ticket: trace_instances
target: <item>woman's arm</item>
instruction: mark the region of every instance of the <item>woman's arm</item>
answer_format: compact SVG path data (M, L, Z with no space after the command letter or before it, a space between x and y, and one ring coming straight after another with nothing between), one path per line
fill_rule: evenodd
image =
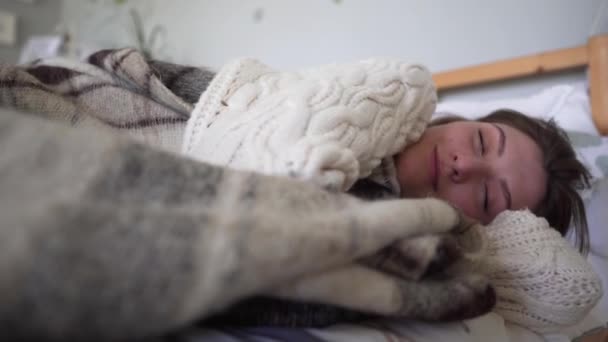
M327 189L347 191L358 179L368 177L384 158L390 158L421 136L434 110L437 99L431 74L426 67L388 58L377 58L351 63L325 65L292 72L279 71L254 59L237 60L227 64L218 72L195 106L187 125L182 152L196 159L236 168L274 175L286 176L315 183Z

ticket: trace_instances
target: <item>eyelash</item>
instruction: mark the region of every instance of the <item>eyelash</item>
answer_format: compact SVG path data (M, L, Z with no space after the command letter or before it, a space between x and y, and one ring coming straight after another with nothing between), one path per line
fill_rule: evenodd
M488 189L487 184L484 183L484 192L483 209L486 214L488 211ZM480 141L481 153L482 156L485 155L485 145L483 137L481 130L478 130L479 140Z
M482 156L483 155L485 154L485 145L482 132L480 131L482 130L478 130L479 140L480 142Z
M484 195L483 208L484 212L488 213L488 189L487 184L484 184Z

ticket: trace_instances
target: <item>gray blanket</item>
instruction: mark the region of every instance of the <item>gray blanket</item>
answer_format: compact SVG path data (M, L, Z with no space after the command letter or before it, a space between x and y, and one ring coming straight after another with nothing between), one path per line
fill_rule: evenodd
M130 49L100 51L90 56L85 64L68 61L39 61L31 65L20 67L6 66L0 69L0 90L3 105L66 122L75 127L90 128L129 137L151 146L171 151L179 151L182 133L193 106L214 76L213 72L207 69L176 65L159 61L146 61L138 51ZM255 298L236 305L223 314L203 323L217 325L257 325L320 326L368 317L364 314L326 305L294 302L270 298ZM353 193L366 198L390 197L388 190L382 186L372 182L362 182L353 187Z
M0 104L83 129L75 130L14 114L2 114L0 125L3 150L0 160L2 258L0 296L4 304L0 312L0 327L18 337L90 338L92 332L101 339L149 336L173 330L200 318L209 317L250 296L265 292L260 289L326 267L359 259L366 265L393 273L411 271L418 278L456 256L445 252L449 239L441 240L430 249L444 249L443 258L412 259L389 246L396 236L378 232L391 228L390 217L404 214L391 210L379 215L365 211L367 207L349 196L326 193L307 184L256 175L242 174L194 162L155 150L178 151L188 114L213 75L209 70L146 60L134 50L99 51L85 63L51 61L20 67L0 66ZM206 293L207 305L193 307L197 271L215 269L210 260L195 261L205 248L191 244L200 239L215 250L217 234L205 240L207 231L226 233L225 225L237 220L252 230L231 237L235 250L242 250L243 239L254 239L259 228L280 230L287 225L294 235L272 240L294 249L282 254L281 249L253 251L251 260L240 256L235 268L220 271L226 284L211 287L222 294ZM369 315L325 305L305 304L260 298L235 306L210 321L216 324L324 325ZM440 297L434 305L416 306L414 292L427 288L414 283L399 287L410 297L400 315L428 319L450 320L474 316L487 311L493 304L493 294L483 279L460 277L452 281L430 282L448 292L466 292L458 299ZM375 234L335 241L325 233L318 236L314 243L301 245L297 227L305 227L307 235L326 225L340 229L359 229L359 219ZM352 190L364 197L386 197L384 188L364 181ZM218 202L233 201L236 194L241 196L228 214L217 210ZM446 210L433 202L424 219L434 221L430 212ZM275 252L289 260L267 258ZM124 137L143 142L145 146L125 141ZM360 258L377 249L376 257ZM293 260L306 260L299 267ZM388 219L371 222L375 216Z

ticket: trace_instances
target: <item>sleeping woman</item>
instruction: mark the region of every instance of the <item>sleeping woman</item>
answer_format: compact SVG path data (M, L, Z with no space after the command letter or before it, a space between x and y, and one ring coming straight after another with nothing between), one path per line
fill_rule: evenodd
M329 189L346 191L361 197L440 198L487 227L478 230L487 248L482 257L476 258L475 267L489 275L497 293L496 310L507 320L541 332L553 331L578 321L600 296L601 290L597 278L584 260L559 237L567 234L573 223L580 252L585 253L588 243L584 205L576 190L588 184L589 173L578 160L564 132L553 123L532 119L514 111L500 110L476 121L448 118L428 124L435 107L436 95L430 73L422 66L389 59L378 58L347 64L331 65L294 72L280 72L253 60L238 60L223 66L200 98L191 114L181 151L193 158L236 168L296 178L315 183ZM383 265L392 272L398 272L398 267L384 255L373 261L374 266ZM586 285L563 288L555 284L574 284L580 281ZM577 298L576 304L564 298ZM246 311L247 305L236 311ZM302 295L303 299L316 299Z
M527 208L537 215L546 219L552 227L565 236L572 226L578 239L579 250L584 253L588 248L586 217L583 202L577 191L588 184L589 174L584 165L577 159L565 133L552 122L541 121L510 110L500 110L476 121L469 121L457 118L446 118L433 122L418 141L395 156L398 183L403 197L420 197L429 196L443 199L461 209L466 214L488 225L498 214L506 210L518 210ZM424 165L425 160L431 171L415 166Z
M551 331L578 321L602 295L598 279L582 257L563 239L573 221L581 252L588 246L584 207L576 191L589 177L562 131L554 125L503 109L475 122L452 118L428 124L437 99L429 73L424 67L383 59L283 73L249 59L229 63L217 73L146 60L130 49L94 53L88 64L53 61L26 67L3 66L0 70L0 104L65 120L92 136L100 131L99 142L56 129L41 128L40 123L17 123L4 119L5 126L42 132L31 138L5 134L6 144L29 146L33 159L16 156L2 160L7 170L28 170L32 173L7 172L4 211L3 220L26 224L43 237L53 230L57 239L34 239L42 261L24 273L17 272L8 287L28 283L31 287L21 287L23 304L10 296L23 315L30 306L40 331L59 337L64 330L81 337L93 330L108 337L156 335L212 313L248 295L259 294L331 304L375 314L430 320L464 319L481 314L493 307L505 318L540 332ZM446 202L482 224L473 226L483 242L479 256L466 260L467 242L461 239L453 260L441 258L452 239L444 227L458 223ZM238 234L228 228L195 237L189 230L193 222L215 222L223 228L255 219L263 223ZM208 163L282 177L266 178L233 172L157 151L158 147ZM108 132L134 138L148 146L114 144ZM161 297L168 298L146 313L146 322L132 322L148 304ZM129 277L139 286L158 286L143 292L128 286L120 276ZM361 202L336 190L368 199L403 198L397 201ZM415 226L400 241L392 226ZM90 298L92 285L107 284L99 298ZM363 222L378 232L351 232ZM70 197L59 186L73 184L77 191ZM158 267L153 276L141 270L145 264ZM77 313L97 317L85 326ZM76 236L80 247L64 242L65 236ZM31 199L32 217L20 210ZM72 278L51 275L77 269ZM552 295L572 291L557 304ZM5 242L20 237L5 229ZM53 311L68 302L64 317ZM83 168L60 166L62 158ZM333 237L343 229L351 233L348 238ZM412 259L424 269L407 270ZM178 271L179 281L171 281L171 269ZM124 294L133 295L137 300L127 304ZM0 316L11 324L20 317ZM25 256L16 252L3 260ZM358 262L371 255L381 259ZM104 165L97 157L112 158ZM119 296L106 289L123 291Z

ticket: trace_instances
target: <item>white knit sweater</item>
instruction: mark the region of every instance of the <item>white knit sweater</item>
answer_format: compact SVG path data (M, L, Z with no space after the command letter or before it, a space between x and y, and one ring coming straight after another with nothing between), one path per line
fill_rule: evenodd
M314 182L328 188L346 190L359 178L370 177L399 193L391 157L421 136L435 107L436 97L430 73L424 67L387 59L375 59L349 64L327 66L295 72L279 72L250 58L232 62L221 69L197 104L187 125L182 151L195 159L246 170L293 177ZM527 211L503 212L489 225L478 231L483 249L474 262L489 277L497 290L498 302L495 310L507 320L541 333L553 332L578 321L593 307L602 293L600 280L583 257L544 220Z
M602 295L601 280L584 257L575 250L545 219L536 216L528 210L506 211L498 215L492 223L478 230L484 245L484 249L474 261L476 268L489 277L497 293L497 304L494 310L506 320L544 334L557 332L580 321L593 307Z
M379 58L349 64L331 65L294 72L280 72L252 59L236 60L222 68L197 103L187 126L182 151L193 158L234 168L293 177L314 182L324 187L345 191L358 179L366 177L380 164L382 158L394 155L421 136L436 106L436 95L430 72L420 65L407 64L396 60Z

